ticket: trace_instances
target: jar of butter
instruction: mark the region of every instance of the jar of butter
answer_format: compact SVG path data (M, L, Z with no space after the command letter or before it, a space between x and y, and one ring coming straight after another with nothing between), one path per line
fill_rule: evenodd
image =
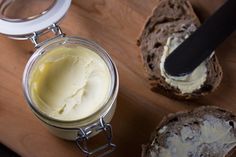
M117 69L114 63L106 51L99 45L89 40L78 37L67 37L61 30L57 23L65 14L69 8L71 0L56 0L48 9L38 16L32 18L17 20L11 20L4 18L0 18L0 33L15 39L30 39L35 46L36 50L30 58L25 68L23 76L23 88L26 99L33 112L47 127L53 134L63 139L75 141L80 150L87 156L96 154L102 156L114 150L115 146L112 142L112 128L110 122L115 111L117 95L119 86L119 82ZM103 132L106 136L106 144L97 148L90 150L87 145L87 141L94 136ZM39 43L39 37L48 32L53 32L55 36ZM9 4L4 6L9 6L10 2L8 1Z

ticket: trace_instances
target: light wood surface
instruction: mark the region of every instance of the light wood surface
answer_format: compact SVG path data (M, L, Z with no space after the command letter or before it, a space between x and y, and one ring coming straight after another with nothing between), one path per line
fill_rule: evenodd
M176 101L150 91L139 56L140 51L136 44L136 40L146 18L150 15L158 0L78 0L73 2L71 7L61 24L63 31L70 36L81 36L95 41L105 48L109 53L117 64L120 76L120 88L116 113L112 122L114 134L114 141L118 146L117 150L109 156L116 157L138 157L141 153L141 145L147 142L151 133L164 116L170 113L183 110L190 109L203 105L215 105L223 107L236 113L236 35L235 33L217 49L217 53L224 72L224 78L220 87L216 92L204 98L198 100L185 102ZM0 40L0 142L4 144L12 149L22 156L27 157L77 157L82 155L74 143L62 140L51 135L41 122L32 113L26 103L23 96L21 83L23 70L27 61L34 51L32 44L28 41L16 41L5 37L1 35ZM192 3L202 21L224 2L224 0L191 0Z

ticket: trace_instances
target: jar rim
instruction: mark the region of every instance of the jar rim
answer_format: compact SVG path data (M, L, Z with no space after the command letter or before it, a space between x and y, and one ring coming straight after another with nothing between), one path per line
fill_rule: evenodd
M116 99L118 92L119 84L118 71L113 61L105 49L104 49L96 43L90 40L79 37L61 37L49 41L36 50L32 56L31 56L26 65L23 75L23 91L27 102L29 106L33 111L38 118L46 123L50 125L52 125L59 124L54 127L58 127L62 124L64 125L68 124L70 126L75 123L84 123L88 124L89 123L93 123L98 120L101 117L107 114L107 113ZM62 120L54 118L48 115L39 109L33 100L30 91L29 81L31 72L34 65L41 55L48 52L47 48L48 49L52 49L56 47L66 45L64 44L69 44L81 46L85 47L89 49L90 49L101 57L104 61L108 67L111 77L112 80L110 90L111 90L107 100L105 104L100 107L97 111L90 115L86 117L80 119L72 120ZM95 115L99 118L98 119L92 119Z

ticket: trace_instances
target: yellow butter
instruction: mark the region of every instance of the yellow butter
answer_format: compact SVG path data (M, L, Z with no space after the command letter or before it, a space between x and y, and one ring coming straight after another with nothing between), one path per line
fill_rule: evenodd
M42 112L51 117L59 120L63 120L67 121L83 119L93 114L105 105L110 93L111 83L111 76L108 68L105 62L98 54L87 48L81 46L73 48L63 47L63 46L54 49L44 54L34 66L30 78L30 87L32 98L36 105Z
M185 76L179 77L174 77L169 75L165 72L164 65L166 58L182 43L185 39L174 37L169 37L166 44L164 48L163 54L161 58L160 67L161 74L165 79L165 81L173 87L178 88L182 94L189 93L191 93L201 88L202 84L203 85L207 78L207 70L206 63L205 61L198 66L192 73Z

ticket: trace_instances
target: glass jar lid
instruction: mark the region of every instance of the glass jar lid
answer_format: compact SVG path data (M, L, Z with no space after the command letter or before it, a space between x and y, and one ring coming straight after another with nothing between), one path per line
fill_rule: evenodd
M55 24L61 20L68 10L70 6L71 2L71 0L38 0L34 1L30 0L17 1L13 0L0 0L0 33L16 39L27 39L32 36L35 32L41 32L47 29L53 24ZM39 3L41 7L46 7L41 10L36 6L38 5L39 7ZM14 3L18 2L18 5L15 5L19 8L14 8L14 7ZM23 12L27 9L29 10L27 14ZM33 14L32 10L36 11ZM21 16L20 17L19 13L23 14ZM23 5L28 5L26 6L21 6ZM14 10L14 14L12 13Z

